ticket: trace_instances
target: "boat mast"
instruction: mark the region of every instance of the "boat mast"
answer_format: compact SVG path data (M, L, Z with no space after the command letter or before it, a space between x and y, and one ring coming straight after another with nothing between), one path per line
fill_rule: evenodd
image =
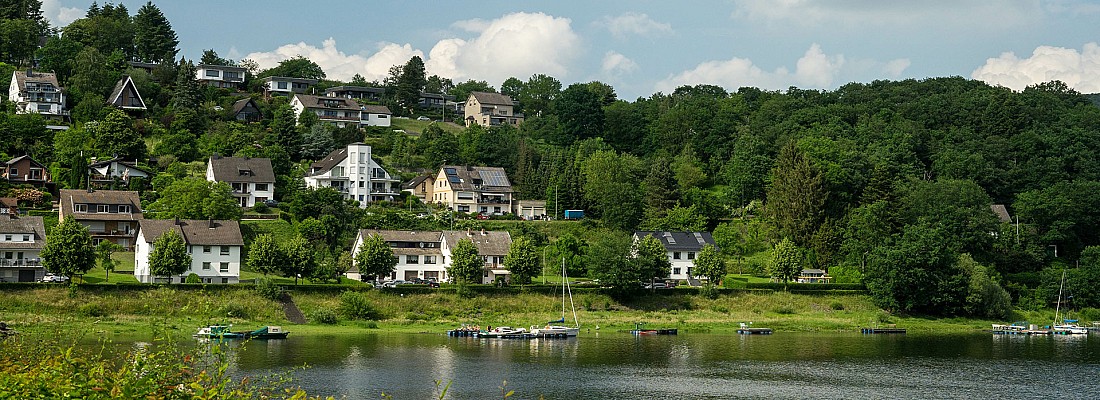
M565 259L563 256L562 261L563 283L563 301L562 318L564 319L565 314L564 313L566 291L568 288L568 294L570 305L574 319L576 328L579 328L579 320L576 313L575 308L571 294L571 289L569 285L566 273Z
M1053 325L1057 325L1058 321L1060 309L1060 304L1062 300L1063 289L1064 285L1065 277L1065 270L1063 270L1063 274L1061 279L1058 297L1056 304L1056 312Z

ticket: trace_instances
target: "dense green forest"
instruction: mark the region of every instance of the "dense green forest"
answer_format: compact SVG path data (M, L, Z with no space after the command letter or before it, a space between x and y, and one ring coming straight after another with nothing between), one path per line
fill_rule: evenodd
M893 310L931 314L1003 316L1010 307L1037 308L1054 304L1064 270L1069 306L1100 308L1100 137L1098 95L1082 95L1058 81L1034 85L1020 92L959 77L846 84L834 90L769 91L746 87L731 91L712 85L685 86L631 101L618 98L613 88L600 82L564 84L545 74L502 81L499 91L516 99L527 120L519 126L464 127L438 122L417 132L378 128L334 128L306 114L297 119L285 98L264 98L258 78L272 75L320 79L317 89L346 84L386 88L384 103L397 115L442 117L438 109L417 109L414 98L421 91L454 95L462 102L470 91L498 91L486 81L455 82L427 73L419 56L393 68L383 82L330 80L314 62L299 56L265 71L249 60L225 60L209 49L197 60L176 57L178 42L169 22L151 2L131 17L124 5L94 4L86 16L63 28L49 27L41 17L39 1L0 1L0 24L6 37L49 38L43 42L6 40L0 51L0 77L36 62L39 69L56 72L68 96L72 129L55 133L39 115L16 115L6 100L0 117L0 157L28 154L48 165L59 187L82 187L88 156L133 158L159 174L152 181L132 184L155 211L159 193L193 193L199 199L217 196L194 184L206 158L215 154L271 158L278 178L276 193L296 225L305 222L302 234L318 238L333 252L345 248L356 227L437 229L452 223L415 220L416 198L361 209L341 201L338 194L304 189L300 180L309 163L348 143L366 141L387 168L407 179L433 171L444 163L505 167L519 199L546 199L548 210L583 209L598 221L584 225L598 234L535 239L535 245L578 259L593 276L608 276L607 268L624 268L629 245L625 238L632 230L712 230L731 272L769 273L774 258L795 259L802 267L827 269L837 282L864 283L881 306ZM249 71L241 91L201 86L195 79L196 64L240 65ZM133 115L106 106L105 99L123 74L132 77L150 109ZM241 123L230 114L234 101L252 97L264 115L259 122ZM990 208L994 204L1006 205L1012 221L1002 223ZM151 73L130 67L129 60L157 64ZM163 217L172 216L168 201L160 202ZM447 112L446 119L461 123L461 116Z

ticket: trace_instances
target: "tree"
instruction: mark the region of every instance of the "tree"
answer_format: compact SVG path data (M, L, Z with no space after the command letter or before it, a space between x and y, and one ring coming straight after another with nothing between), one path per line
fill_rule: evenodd
M333 137L333 124L319 123L313 125L302 138L301 156L305 159L318 160L324 157L337 147ZM312 111L308 110L304 112L314 115Z
M321 67L312 61L300 55L296 57L281 61L278 66L263 71L258 74L259 78L274 76L287 77L318 80L326 78L326 74Z
M73 74L76 67L75 57L83 50L83 45L76 41L66 37L50 37L44 46L38 49L35 54L39 61L39 67L43 70L54 72L62 86L66 85Z
M512 241L507 255L504 262L505 267L511 272L512 278L515 283L523 284L527 284L531 283L532 278L540 272L541 267L539 258L534 245L530 239L521 236Z
M402 68L400 76L397 81L396 94L396 98L399 104L404 108L410 111L419 104L420 95L427 83L425 68L423 61L419 56L412 56Z
M355 265L357 266L361 276L371 276L377 279L392 274L398 261L391 248L382 236L377 234L367 236L364 240L355 256Z
M980 264L967 254L961 254L957 262L958 266L968 277L967 289L964 309L968 315L977 317L997 319L1007 318L1012 310L1011 296L995 279L992 274L992 268Z
M662 279L669 276L672 267L667 251L659 239L651 235L646 235L634 243L631 252L633 256L633 263L637 265L635 269L641 273L641 280L634 282L636 283L645 280L652 282L656 277Z
M174 60L177 53L177 47L179 43L177 36L170 23L158 7L148 2L140 8L133 18L134 40L134 54L136 59L151 63Z
M635 259L628 259L631 248L631 239L624 234L612 231L608 231L589 241L585 256L590 276L600 281L601 286L610 287L613 295L620 296L626 296L639 290L641 282L650 278L654 271L642 269L647 267Z
M232 220L239 219L242 214L238 200L234 197L228 184L224 182L211 182L201 178L189 177L182 179L177 179L163 189L157 188L160 197L148 206L149 213L159 218L164 218Z
M488 92L493 93L497 90L494 88L485 81L468 80L468 81L456 84L449 94L455 96L457 102L463 102L467 100L471 92Z
M550 76L541 74L535 74L530 77L527 82L519 88L518 96L513 98L519 102L525 115L536 116L548 115L552 110L553 105L556 99L562 95L562 85L558 80ZM505 90L502 85L502 92ZM557 115L561 118L561 113Z
M273 235L269 234L263 234L256 237L250 245L248 253L247 264L252 271L266 275L280 270L282 265L286 264L286 257Z
M104 120L97 125L93 131L93 137L95 137L95 149L97 154L104 157L119 157L125 159L144 159L146 147L141 137L133 128L133 121L124 111L115 109Z
M813 165L809 158L797 146L793 140L784 147L777 160L773 173L772 186L768 189L766 212L773 219L781 234L786 238L790 238L795 246L804 248L809 246L813 235L818 229L824 218L825 202L827 196L822 175Z
M773 261L768 270L769 274L777 281L782 283L786 283L791 281L799 275L802 269L802 255L801 250L790 240L785 238L775 246L774 251Z
M168 230L155 240L152 246L152 250L149 256L149 266L151 274L155 276L171 277L177 275L181 275L190 268L192 260L191 256L187 253L185 243L182 237L174 230Z
M461 239L452 250L451 263L448 273L457 284L462 285L473 283L480 283L483 271L484 263L479 254L477 248L471 240L467 239Z
M282 250L286 258L284 264L280 267L283 274L287 276L294 276L296 286L299 278L310 276L316 268L316 262L313 248L310 242L300 235L299 235L283 244Z
M634 157L628 154L620 155L612 151L601 150L587 158L583 164L584 184L583 188L584 198L593 204L603 222L622 230L630 230L637 226L641 218L642 204L641 194L636 188L634 182L638 181L638 172L641 163Z
M211 65L228 66L232 66L233 64L232 60L225 59L220 57L215 50L211 49L207 49L203 51L203 52L199 62L200 65Z
M884 309L940 315L950 315L958 313L963 305L967 288L967 278L958 265L957 243L952 242L939 227L926 223L907 225L889 244L877 248L869 254L864 281L873 300Z
M201 104L203 99L203 90L201 85L197 79L197 69L191 61L181 57L178 66L175 85L172 101L172 106L179 110L197 110Z
M715 246L710 244L706 244L695 258L694 263L694 275L705 277L709 286L718 284L726 272L726 267L721 255Z
M106 240L99 243L96 247L97 264L106 272L106 277L105 281L109 283L109 274L114 271L120 262L113 259L112 256L114 252L122 250L122 246Z
M553 109L562 124L564 135L559 144L569 145L576 141L599 136L604 126L604 112L597 94L591 92L585 84L578 83L568 86L553 102Z
M74 99L78 98L82 99L86 94L95 94L106 98L121 76L121 65L115 65L124 61L119 53L104 53L93 47L87 47L77 53L73 61L73 67L68 89L72 92Z
M94 267L96 260L96 251L87 228L80 224L73 218L66 218L56 227L50 233L47 237L41 255L43 266L49 272L63 275L70 278L74 275L83 274Z

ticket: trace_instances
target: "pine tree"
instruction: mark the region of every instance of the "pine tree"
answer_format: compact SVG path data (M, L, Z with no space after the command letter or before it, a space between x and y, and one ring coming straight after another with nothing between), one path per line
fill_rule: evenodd
M413 56L401 69L401 74L397 80L396 89L396 95L398 103L406 110L411 111L419 102L420 94L427 82L425 67L422 59L418 56Z
M158 7L149 2L141 7L133 18L135 58L141 61L152 63L157 63L167 60L174 60L178 51L177 47L179 43L177 36L170 23Z
M172 102L172 106L177 109L188 109L195 110L201 105L203 95L201 85L196 78L197 69L191 61L181 58L177 73L176 85Z

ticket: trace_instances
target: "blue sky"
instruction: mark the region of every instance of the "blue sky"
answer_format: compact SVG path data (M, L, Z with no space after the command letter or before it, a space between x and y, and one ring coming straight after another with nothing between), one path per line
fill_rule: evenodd
M196 59L204 49L214 49L223 57L238 60L247 57L268 68L287 58L302 54L318 63L332 79L346 80L356 73L379 81L393 64L402 64L415 54L425 59L428 72L460 81L484 80L497 87L510 76L524 80L536 73L551 75L566 84L599 80L615 87L620 97L628 100L674 90L678 85L708 83L734 90L745 85L780 91L791 86L808 89L832 89L851 82L960 75L1019 90L1028 85L1058 78L1085 94L1100 91L1100 0L1002 1L941 0L909 1L856 0L602 1L419 1L275 0L265 1L163 0L154 2L168 17L180 39L181 55ZM57 27L83 16L91 0L43 0L44 12ZM145 1L120 1L134 14Z

